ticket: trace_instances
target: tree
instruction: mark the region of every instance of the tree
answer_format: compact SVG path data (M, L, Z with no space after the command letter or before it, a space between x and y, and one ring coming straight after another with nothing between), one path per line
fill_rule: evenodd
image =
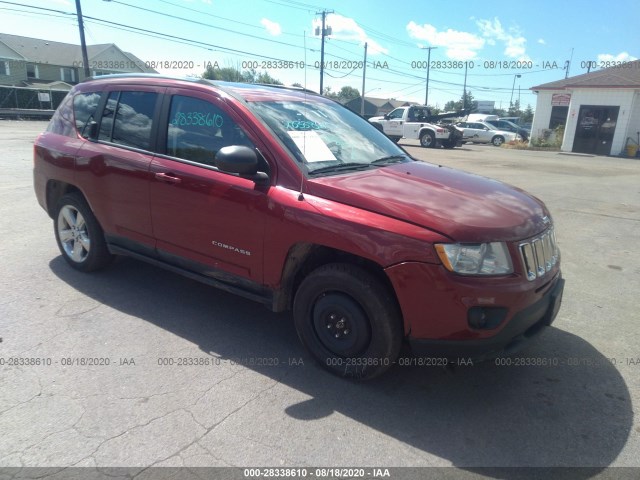
M278 85L282 85L284 84L280 81L270 76L266 71L258 74L254 74L254 82L252 83L269 84Z
M325 87L323 92L322 95L329 98L336 100L338 100L338 94L332 91L331 87Z
M246 83L256 83L282 85L282 82L272 77L266 72L259 73L254 69L242 71L233 67L214 68L209 65L202 75L202 78L214 80L228 81Z
M523 124L532 123L534 115L534 112L530 104L528 104L521 117L521 123Z
M444 111L454 111L461 110L465 107L472 110L477 110L477 101L475 101L471 91L467 91L466 94L463 94L458 101L451 101L447 102L444 106Z
M303 87L303 85L298 82L296 82L291 85L294 87L304 88Z
M520 116L524 113L520 110L520 104L519 100L516 99L510 106L508 112L508 116L512 116L517 117L515 116Z
M202 74L202 78L214 80L229 81L238 82L242 82L242 72L235 68L231 67L217 68L213 68L212 66L208 66L204 73Z
M360 97L360 93L359 93L358 89L348 86L343 86L338 94L338 99L341 103L345 103L353 99Z
M353 99L361 97L360 96L359 90L353 87L349 86L343 86L339 92L333 92L330 86L324 88L323 96L333 99L342 103L345 103Z

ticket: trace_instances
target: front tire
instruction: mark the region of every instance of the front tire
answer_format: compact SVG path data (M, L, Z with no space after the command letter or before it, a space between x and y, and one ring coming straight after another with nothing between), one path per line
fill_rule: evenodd
M107 247L102 229L86 201L80 193L74 192L64 195L58 202L54 219L54 230L57 244L63 257L72 268L83 272L90 272L105 267L113 258Z
M295 295L293 311L296 330L302 343L321 366L338 376L360 379L372 378L386 371L396 360L400 351L403 333L401 318L395 300L387 288L376 278L364 269L353 265L336 263L320 267L308 275L302 282Z
M427 148L431 148L435 147L435 137L433 133L427 131L422 133L419 138L421 146Z
M499 135L497 135L493 137L491 142L494 146L498 147L502 145L505 141L505 138Z

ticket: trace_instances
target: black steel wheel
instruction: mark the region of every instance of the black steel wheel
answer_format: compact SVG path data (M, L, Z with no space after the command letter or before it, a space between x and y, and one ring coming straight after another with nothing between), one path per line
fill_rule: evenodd
M331 264L320 267L312 272L302 281L295 295L293 312L296 329L301 341L314 358L325 368L335 374L350 378L365 379L375 377L390 368L399 354L403 333L401 316L395 299L387 287L373 275L361 267L348 264Z

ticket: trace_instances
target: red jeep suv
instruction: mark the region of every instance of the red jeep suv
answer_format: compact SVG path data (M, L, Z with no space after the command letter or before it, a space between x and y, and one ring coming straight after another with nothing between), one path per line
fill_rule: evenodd
M82 82L70 92L34 145L34 185L38 201L53 220L55 237L64 259L74 268L86 273L106 266L114 255L128 255L265 304L274 311L292 310L299 338L314 358L328 370L347 377L366 378L382 373L397 361L403 341L432 358L468 357L476 360L509 353L553 321L560 306L563 288L552 218L543 203L523 191L491 179L415 160L363 118L333 101L303 89L182 79L148 75L112 75Z

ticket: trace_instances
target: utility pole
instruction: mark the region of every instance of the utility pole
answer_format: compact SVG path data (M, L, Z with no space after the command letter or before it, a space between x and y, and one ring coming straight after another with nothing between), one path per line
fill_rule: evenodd
M426 82L425 107L426 106L428 106L429 81L430 65L430 60L431 50L436 48L438 47L429 46L431 47L422 47L422 49L427 49L428 51L427 73Z
M513 106L513 98L515 86L515 83L517 78L521 78L522 75L520 74L515 74L514 77L513 82L511 95L510 100L510 108L514 107Z
M468 63L466 60L465 63L465 75L464 79L463 96L463 103L462 105L464 111L466 108L466 99L467 101L466 94L467 72Z
M574 50L574 48L572 48L571 53L570 60L566 61L565 64L565 79L568 78L569 74L569 71L573 56Z
M366 75L367 53L367 46L368 46L367 42L365 42L364 49L364 53L363 74L362 84L361 103L361 115L364 116L365 100L365 81Z
M321 46L321 53L320 76L320 94L323 95L323 85L324 63L324 46L325 36L331 33L331 28L325 29L325 23L327 14L334 13L334 11L324 10L320 12L315 12L322 15ZM318 33L318 29L316 29L316 34Z
M83 62L85 79L90 76L90 72L88 58L84 29L83 19L81 7L80 0L75 0L76 6L79 29L80 35L82 56Z

